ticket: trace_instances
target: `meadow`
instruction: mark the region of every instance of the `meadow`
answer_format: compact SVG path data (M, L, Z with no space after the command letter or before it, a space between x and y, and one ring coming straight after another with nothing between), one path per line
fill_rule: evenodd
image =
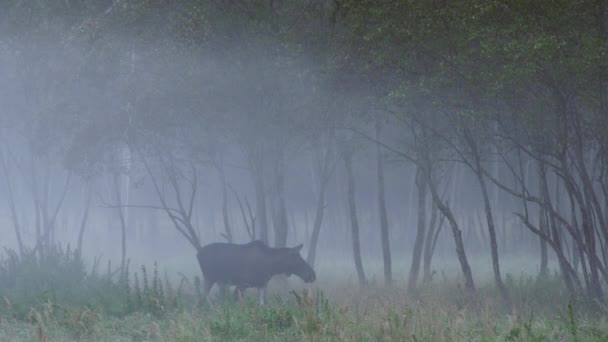
M587 304L568 297L556 273L540 280L529 272L509 273L505 280L515 303L512 310L505 310L493 285L488 279L480 278L476 298L471 302L462 292L458 276L443 272L436 275L432 283L421 285L415 293L407 292L403 279L398 279L389 288L372 279L368 287L358 286L354 277L332 271L329 267L319 267L319 281L311 288L305 288L299 281L276 282L269 292L269 304L261 307L256 300L256 291L250 291L242 301L235 301L229 296L222 298L216 290L207 303L200 295L200 278L180 274L172 278L157 265L132 267L121 280L110 264L95 263L89 266L72 250L54 248L41 263L36 257L20 258L15 253L5 253L0 264L0 341L608 341L608 317L605 308L596 305L592 310Z

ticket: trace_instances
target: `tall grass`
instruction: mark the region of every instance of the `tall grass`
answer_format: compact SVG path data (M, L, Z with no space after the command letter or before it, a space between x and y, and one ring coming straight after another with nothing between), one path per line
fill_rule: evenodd
M362 289L346 278L329 278L321 274L314 290L297 287L273 291L268 306L258 306L253 291L241 301L213 296L210 303L203 301L200 292L200 279L181 276L177 282L159 273L156 265L151 269L142 266L119 277L110 264L107 271L99 272L99 266L87 268L79 256L68 249L55 248L42 262L34 257L20 258L8 251L0 261L0 341L329 341L608 341L608 315L604 312L590 311L581 303L566 296L557 274L540 281L525 274L505 277L513 298L515 308L510 313L504 310L497 292L491 283L481 285L475 302L466 301L457 278L450 278L423 286L415 293L407 293L401 283L389 288L374 284Z

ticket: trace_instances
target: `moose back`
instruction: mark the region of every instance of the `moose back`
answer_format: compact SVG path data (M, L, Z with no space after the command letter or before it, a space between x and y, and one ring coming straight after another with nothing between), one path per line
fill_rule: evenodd
M213 243L200 248L197 254L197 258L204 278L204 294L206 298L214 284L237 286L235 291L243 291L248 288L256 288L263 291L272 277L279 274L290 275L295 274L307 283L313 282L317 279L315 272L300 255L301 245L291 248L271 248L261 241L256 240L246 244L220 243ZM263 301L261 294L260 300Z

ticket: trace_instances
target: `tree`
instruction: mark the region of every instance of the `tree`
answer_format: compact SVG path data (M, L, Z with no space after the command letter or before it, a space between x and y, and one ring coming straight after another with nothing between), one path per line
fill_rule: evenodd
M314 223L308 250L307 263L314 267L316 259L316 253L324 215L326 203L325 198L327 187L331 177L334 172L336 163L334 153L334 147L333 134L327 132L318 139L313 138L314 162L316 174L318 180L317 197Z
M377 170L378 202L378 206L380 221L380 228L383 258L385 284L390 285L392 282L392 265L390 247L388 218L386 206L385 191L384 168L384 160L382 148L378 143L376 146ZM376 139L381 140L381 123L379 118L376 123Z
M343 161L346 174L347 192L347 200L349 216L351 228L351 234L354 262L360 286L366 286L367 282L362 261L360 244L360 232L355 195L355 181L352 162L353 158L353 146L350 145L348 141L341 141L339 147L341 157Z

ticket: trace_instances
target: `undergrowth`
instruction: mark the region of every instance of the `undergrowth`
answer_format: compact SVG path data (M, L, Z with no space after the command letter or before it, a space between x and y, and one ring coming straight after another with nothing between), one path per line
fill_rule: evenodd
M99 260L89 268L75 251L55 247L45 252L44 258L33 256L20 257L8 250L0 261L0 341L322 341L608 341L608 317L604 311L591 311L575 299L566 296L558 276L552 275L540 281L524 274L506 277L506 282L513 299L513 309L507 313L501 305L500 298L493 284L482 285L478 290L478 301L474 306L466 301L457 281L446 280L440 284L432 283L422 287L415 293L409 293L399 285L387 288L377 285L361 288L344 280L321 278L315 289L299 289L272 296L267 306L259 306L253 294L241 300L213 297L210 302L202 300L200 278L190 279L182 275L177 282L172 282L166 274L160 275L157 264L151 269L142 266L133 271L128 266L122 274L109 264L102 273Z
M180 309L185 297L181 291L184 282L180 283L180 288L173 290L168 279L161 279L156 262L151 275L144 265L132 275L128 263L123 273L108 262L105 271L100 271L100 263L98 258L89 270L78 252L66 247L55 246L45 249L43 254L27 252L21 257L14 250L6 250L0 261L0 316L23 320L29 319L33 310L55 313L60 311L69 317L74 309L100 310L109 315L120 317L136 312L149 313L160 317L168 310Z

